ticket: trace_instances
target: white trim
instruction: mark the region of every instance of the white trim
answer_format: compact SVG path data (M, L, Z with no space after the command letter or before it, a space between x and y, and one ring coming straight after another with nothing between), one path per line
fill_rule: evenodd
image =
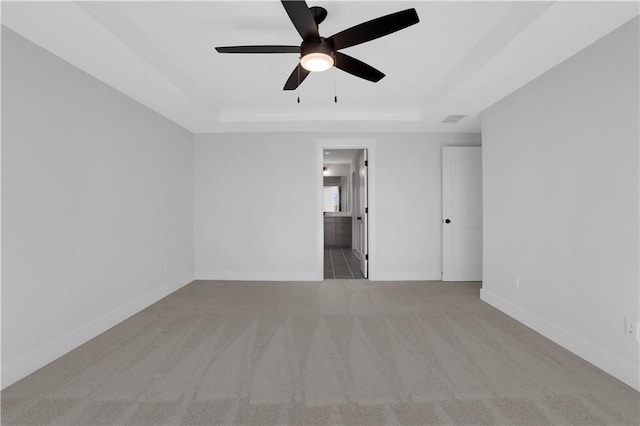
M441 271L413 271L415 272L401 270L399 271L378 271L376 275L376 280L379 281L441 281Z
M247 271L196 271L195 276L196 280L236 281L311 281L315 282L323 280L323 272L298 272L276 271L255 271L251 272Z
M317 257L316 262L318 274L323 277L324 245L324 241L322 205L322 194L323 178L322 171L324 155L323 153L325 149L367 149L368 153L368 206L369 210L368 217L368 280L373 281L378 280L376 268L377 255L376 236L376 154L376 139L370 138L317 138L316 143L317 156L316 165L317 175L316 186L317 199L316 213L317 235Z
M2 372L2 390L48 364L144 309L154 303L193 281L193 275L189 274L174 282L149 292L142 296L130 301L106 314L60 337L48 342L29 352L18 359L3 365Z
M370 108L342 107L338 109L332 107L307 107L303 109L293 107L277 108L272 107L266 108L226 108L221 110L218 116L219 123L254 123L275 122L279 123L286 122L350 121L393 122L418 122L423 119L420 110L413 108Z
M631 362L625 360L601 347L596 346L590 341L550 322L542 317L523 308L485 289L480 289L480 299L496 308L566 349L635 389L640 391L640 367Z

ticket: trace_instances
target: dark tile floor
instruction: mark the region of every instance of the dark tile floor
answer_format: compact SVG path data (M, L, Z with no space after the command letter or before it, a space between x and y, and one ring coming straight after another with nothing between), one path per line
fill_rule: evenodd
M325 248L324 253L324 279L365 279L360 269L360 260L355 256L355 252L350 249L333 248L329 249Z

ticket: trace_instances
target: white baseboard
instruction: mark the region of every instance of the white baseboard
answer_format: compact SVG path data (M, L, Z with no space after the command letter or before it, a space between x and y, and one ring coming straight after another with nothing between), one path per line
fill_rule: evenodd
M285 271L281 272L268 271L258 272L236 271L196 271L195 276L196 280L242 281L323 281L324 277L322 272L289 272ZM396 272L376 272L370 271L369 281L437 281L441 279L440 271L420 272L394 271Z
M209 280L232 281L319 281L324 279L322 272L301 272L279 271L258 271L254 272L246 271L196 271L195 276L195 280Z
M525 309L485 289L480 289L480 299L496 308L566 349L635 389L640 391L640 367L617 356L600 347L596 346L590 341L550 322L540 316Z
M373 281L437 281L441 280L441 271L436 271L375 271L375 273L370 273L369 279Z
M2 366L1 385L3 389L32 373L102 333L161 299L193 281L193 275L189 274L174 282L149 292L140 297L130 301L106 314L60 337L48 342L19 358Z

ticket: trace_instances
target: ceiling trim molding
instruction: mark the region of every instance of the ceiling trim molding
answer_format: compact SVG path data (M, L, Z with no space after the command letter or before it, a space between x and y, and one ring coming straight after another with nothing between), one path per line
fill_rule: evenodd
M255 122L305 122L328 121L388 121L417 122L422 121L422 116L419 110L410 108L386 108L382 109L342 107L310 107L304 108L264 109L225 109L219 114L218 121L224 123Z

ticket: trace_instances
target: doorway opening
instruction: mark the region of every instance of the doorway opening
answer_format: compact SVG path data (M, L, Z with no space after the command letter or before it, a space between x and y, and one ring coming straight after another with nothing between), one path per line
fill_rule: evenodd
M318 151L322 174L319 186L320 225L319 261L324 279L371 279L373 252L371 218L372 214L371 179L371 153L375 140L333 140L318 140Z

